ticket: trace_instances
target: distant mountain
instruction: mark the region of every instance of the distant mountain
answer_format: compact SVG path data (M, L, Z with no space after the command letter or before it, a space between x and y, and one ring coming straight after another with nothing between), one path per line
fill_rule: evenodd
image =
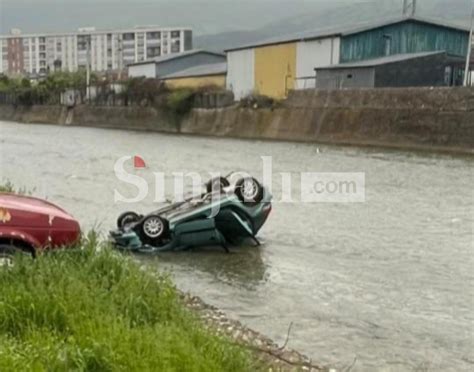
M363 23L395 17L402 14L402 0L374 0L355 4L323 9L290 17L269 23L262 27L251 31L242 31L226 32L210 35L204 35L196 36L194 43L197 48L209 49L219 51L240 45L244 45L274 37L310 30L323 29L335 29ZM469 23L470 0L427 0L423 2L419 0L417 14L421 16L440 19L467 27Z

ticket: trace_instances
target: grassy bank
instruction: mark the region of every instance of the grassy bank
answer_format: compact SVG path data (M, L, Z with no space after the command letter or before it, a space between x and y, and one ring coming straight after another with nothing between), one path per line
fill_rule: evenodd
M57 252L41 256L36 261L26 258L18 259L13 267L0 269L0 370L63 371L69 370L96 371L248 371L258 369L247 351L210 332L185 308L172 284L168 279L143 270L134 262L113 252L99 243L93 235L80 244L80 249Z

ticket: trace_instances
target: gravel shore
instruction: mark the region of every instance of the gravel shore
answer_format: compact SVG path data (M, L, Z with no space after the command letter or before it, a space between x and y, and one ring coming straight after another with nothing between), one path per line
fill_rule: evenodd
M206 325L221 334L225 335L239 344L243 345L252 351L258 360L269 366L269 371L334 371L314 363L306 356L294 350L286 348L286 345L280 346L270 339L263 335L246 327L238 321L229 319L224 312L214 307L207 304L200 298L187 294L183 294L183 300L186 306L198 315Z

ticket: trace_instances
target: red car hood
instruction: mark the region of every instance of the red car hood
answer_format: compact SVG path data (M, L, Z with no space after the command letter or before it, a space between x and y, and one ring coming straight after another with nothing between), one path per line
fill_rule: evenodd
M23 211L31 213L36 213L46 215L52 218L60 218L68 220L72 220L74 218L65 211L59 207L47 201L32 197L13 194L0 194L0 208L6 210L10 210Z

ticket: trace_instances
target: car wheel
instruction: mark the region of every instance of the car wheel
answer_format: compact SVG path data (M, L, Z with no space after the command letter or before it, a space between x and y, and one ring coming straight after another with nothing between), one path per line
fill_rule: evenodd
M229 182L226 178L222 177L218 177L211 179L206 185L206 189L207 193L215 192L217 191L222 192L223 189L230 186Z
M235 192L238 198L244 203L253 204L259 203L262 201L264 192L263 188L258 181L254 178L244 178L237 181L236 185Z
M4 244L0 245L0 270L1 268L5 268L12 267L14 264L14 260L16 256L21 255L26 256L29 254L28 253L21 249L11 245L2 245Z
M140 217L137 213L133 212L125 212L118 217L117 222L117 226L120 230L121 229L125 228L126 226L139 221Z
M151 215L146 217L143 222L141 226L142 233L148 242L155 244L159 242L168 237L169 229L169 225L168 221L157 215Z

